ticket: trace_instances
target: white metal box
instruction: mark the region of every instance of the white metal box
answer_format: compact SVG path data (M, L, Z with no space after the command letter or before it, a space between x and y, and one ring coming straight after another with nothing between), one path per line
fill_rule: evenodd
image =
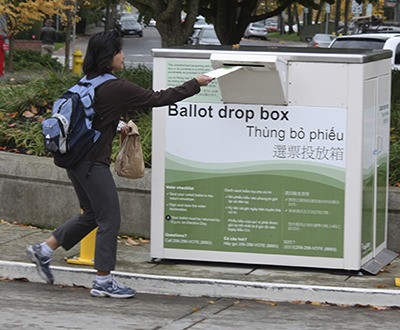
M244 68L216 80L197 95L172 105L153 110L151 257L156 258L180 259L359 270L363 267L374 273L393 256L386 248L387 212L387 188L390 120L391 54L387 51L342 52L344 50L276 49L227 50L222 48L202 49L154 49L154 90L174 86L205 72L224 66L240 66Z

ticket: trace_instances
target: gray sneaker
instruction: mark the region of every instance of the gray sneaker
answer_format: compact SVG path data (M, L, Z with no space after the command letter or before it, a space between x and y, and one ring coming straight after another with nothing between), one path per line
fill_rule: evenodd
M53 259L48 257L41 254L41 248L40 244L33 244L35 245L31 245L27 246L27 253L28 257L32 263L36 264L38 273L47 283L52 284L53 284L54 280L54 278L50 269L50 261Z
M123 285L119 283L114 279L113 279L103 284L101 284L96 281L93 282L93 286L90 293L93 297L102 297L123 298L132 298L136 292L131 288Z

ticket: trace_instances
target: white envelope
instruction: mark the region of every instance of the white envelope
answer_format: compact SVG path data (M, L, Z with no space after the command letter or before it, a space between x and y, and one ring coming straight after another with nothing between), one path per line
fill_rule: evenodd
M231 67L222 67L212 71L203 74L213 78L218 78L236 71L242 69L242 66L233 66Z

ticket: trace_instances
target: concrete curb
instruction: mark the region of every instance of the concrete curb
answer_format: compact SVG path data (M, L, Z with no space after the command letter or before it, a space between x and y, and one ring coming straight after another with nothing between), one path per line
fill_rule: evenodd
M400 307L400 290L348 288L321 286L263 283L257 282L226 280L167 276L150 275L120 272L113 272L114 276L125 284L135 288L138 292L154 294L175 295L194 297L206 296L212 298L223 298L254 299L281 302L296 301L354 306L355 305L385 307ZM78 286L91 287L95 271L87 269L51 266L57 285ZM31 282L44 282L37 274L36 267L31 263L0 261L0 275L14 279L25 278Z

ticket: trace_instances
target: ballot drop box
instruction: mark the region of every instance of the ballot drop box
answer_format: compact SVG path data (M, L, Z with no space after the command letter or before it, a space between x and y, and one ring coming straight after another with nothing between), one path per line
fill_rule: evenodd
M153 110L152 190L151 223L151 258L310 267L355 270L364 269L375 274L397 255L386 249L391 76L390 51L359 51L299 48L195 48L153 49L154 65L153 89L159 90L178 85L205 72L216 79L195 96Z

